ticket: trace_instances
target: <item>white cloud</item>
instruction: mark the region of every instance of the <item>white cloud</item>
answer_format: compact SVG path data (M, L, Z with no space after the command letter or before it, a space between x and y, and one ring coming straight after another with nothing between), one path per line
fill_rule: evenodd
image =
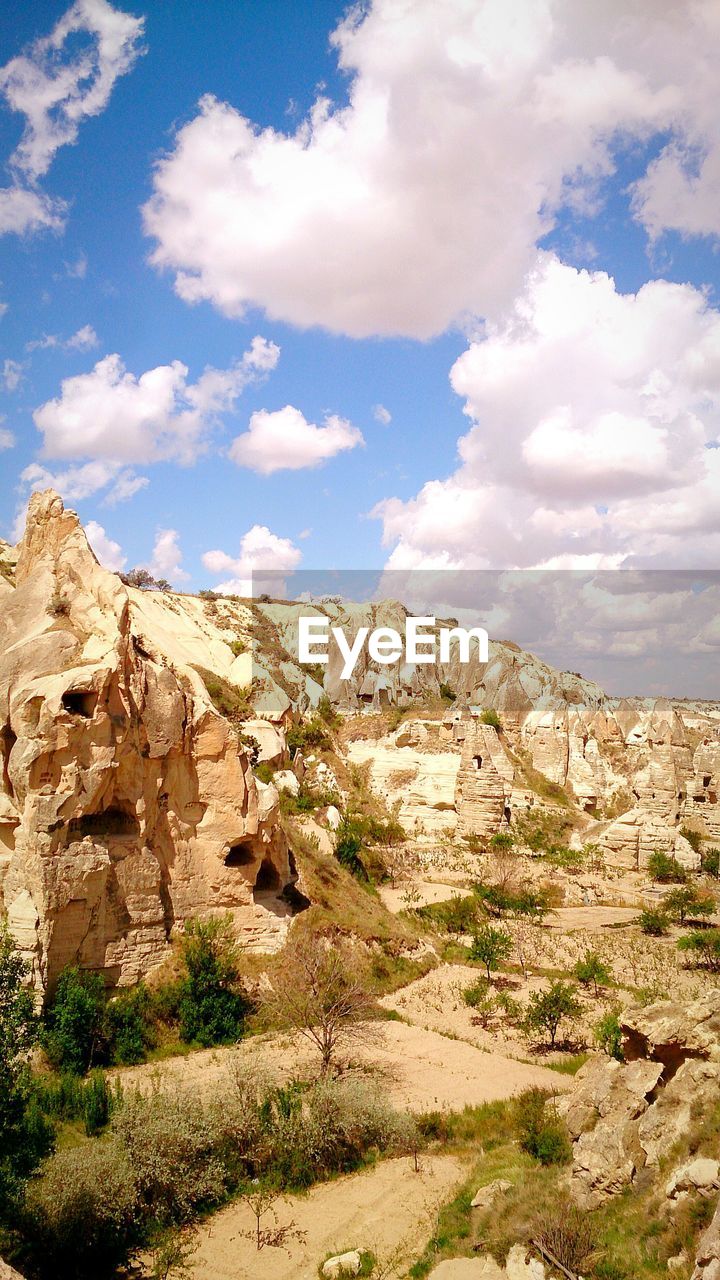
M77 258L73 261L63 263L65 274L68 278L75 279L85 279L87 272L88 260L84 251L80 251Z
M241 538L239 556L233 557L222 550L210 550L202 555L203 565L214 575L228 574L233 575L219 584L216 589L222 593L246 596L262 594L267 585L272 585L274 594L280 594L280 585L275 575L291 572L299 564L302 554L290 539L281 537L271 532L268 527L255 524ZM263 578L263 574L271 574L270 581Z
M574 270L547 254L541 255L509 317L490 325L456 362L449 376L473 425L458 443L460 465L448 478L431 480L407 503L393 497L377 505L374 513L383 519L385 544L393 547L390 568L614 564L620 562L702 565L715 562L720 551L720 450L711 447L720 429L720 316L699 289L653 280L634 294L622 295L608 275Z
M181 568L182 554L179 544L179 532L173 529L158 529L153 549L152 558L148 566L150 573L157 578L164 578L172 582L184 581L189 578L189 574Z
M599 209L618 145L658 138L662 150L634 194L637 215L653 234L670 224L691 232L720 230L720 117L715 107L720 34L717 5L710 0L684 5L658 5L656 0L477 0L376 0L353 7L332 37L340 67L349 77L348 106L338 106L321 96L292 134L257 126L227 103L205 96L195 117L178 131L172 151L155 166L153 195L144 210L146 232L156 240L153 262L174 273L177 294L190 303L207 298L229 316L259 304L269 315L303 326L319 325L355 336L393 333L428 338L469 313L496 317L518 292L536 246L562 207L591 215Z
M76 0L47 37L36 40L27 52L12 59L0 71L0 91L11 109L24 115L26 122L22 138L10 160L12 167L33 180L46 174L57 149L76 140L79 125L84 119L99 114L106 106L117 78L130 70L138 55L144 21L114 8L105 0ZM75 37L81 32L91 38L79 47ZM68 42L79 50L68 56Z
M280 348L262 338L254 338L249 350L226 371L207 367L195 383L188 382L188 369L180 360L149 370L138 377L127 371L119 355L108 355L98 362L91 372L62 380L60 396L43 404L33 413L34 421L44 437L43 455L50 458L93 458L122 463L140 463L168 459L191 464L204 449L219 414L232 409L244 387L267 373L277 362Z
M127 558L123 553L120 544L112 540L106 533L105 528L93 520L89 520L85 525L85 531L90 545L101 565L114 572L120 572L125 566Z
M316 466L343 451L364 443L362 433L348 421L335 415L327 416L322 426L307 422L301 411L290 405L274 412L259 410L251 416L248 431L234 439L228 454L238 464L265 475L284 469L294 470Z
M23 379L23 365L15 360L9 359L4 359L1 376L5 389L11 393L18 389Z
M382 404L376 404L373 408L373 416L377 422L385 426L389 425L392 420L392 416L389 410Z
M0 416L0 452L14 447L16 442L13 433L8 429L3 427L4 418Z
M45 334L42 338L31 341L26 344L26 351L52 349L60 349L68 351L86 351L99 346L99 339L92 325L86 324L79 329L67 339L63 339L55 334Z
M0 191L0 232L28 233L44 228L58 230L63 226L66 204L60 200L51 200L36 189L36 181L46 173L58 148L76 141L80 123L104 110L117 78L130 70L137 57L144 21L114 8L105 0L77 0L54 26L50 35L36 40L26 52L13 58L0 69L0 91L10 109L26 117L21 141L9 161L15 179L12 187Z
M103 500L105 505L113 506L130 498L149 483L147 477L137 475L130 469L124 469L116 462L94 461L77 466L71 466L61 471L52 471L37 463L31 463L22 472L20 478L21 485L36 490L51 487L69 501L80 501L93 495L104 489L109 489Z
M15 185L10 187L0 189L0 234L30 234L43 229L58 231L62 229L64 222L65 205L62 201L50 199L36 190L29 190Z

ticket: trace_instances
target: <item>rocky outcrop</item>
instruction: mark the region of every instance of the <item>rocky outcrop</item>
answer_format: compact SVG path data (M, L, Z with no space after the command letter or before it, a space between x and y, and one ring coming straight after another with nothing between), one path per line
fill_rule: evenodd
M173 930L189 916L231 912L238 934L257 945L278 940L292 908L280 895L295 875L278 822L276 791L255 781L248 754L231 725L215 711L199 673L171 648L162 626L152 626L153 603L98 566L75 514L65 510L59 497L51 491L33 497L18 558L15 588L2 597L0 609L0 858L1 892L10 927L32 964L38 984L52 986L63 966L74 963L103 972L109 984L134 982L164 957Z
M713 1107L720 1081L720 990L715 990L688 1006L665 1001L644 1009L629 1009L621 1017L625 1062L594 1057L578 1072L572 1092L557 1102L574 1142L571 1188L579 1203L590 1210L633 1183L644 1168L656 1168L682 1138L686 1138L700 1115Z
M510 820L509 800L512 793L512 778L503 777L498 767L500 751L498 747L496 731L489 725L473 722L468 728L462 744L461 760L456 782L455 801L458 833L464 836L475 835L488 839Z
M692 1280L720 1280L720 1205L719 1205L708 1227L701 1238L696 1257L695 1267L692 1273Z

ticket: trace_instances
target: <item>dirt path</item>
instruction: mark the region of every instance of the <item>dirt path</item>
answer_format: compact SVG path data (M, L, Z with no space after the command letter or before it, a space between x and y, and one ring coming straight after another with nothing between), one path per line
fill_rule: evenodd
M563 931L579 929L594 931L620 925L628 925L638 917L638 907L607 906L558 907L548 914L544 922L547 927Z
M254 1243L242 1233L254 1230L254 1219L248 1206L242 1202L229 1205L199 1230L199 1249L193 1259L193 1280L317 1280L318 1264L329 1254L354 1248L369 1249L383 1262L401 1246L406 1265L419 1253L431 1232L435 1211L449 1198L465 1172L461 1163L453 1157L443 1156L426 1161L421 1173L415 1173L410 1159L401 1158L383 1161L373 1168L314 1187L306 1196L280 1197L275 1207L279 1226L292 1222L307 1234L305 1242L289 1241L288 1250L265 1248L258 1253ZM263 1225L273 1225L269 1214Z
M426 1027L391 1021L382 1024L382 1040L367 1051L367 1056L376 1064L394 1104L416 1112L439 1109L452 1110L507 1097L534 1085L555 1089L567 1087L563 1077L543 1067L522 1063L496 1052L486 1052L465 1041L452 1039ZM202 1094L226 1083L230 1071L238 1068L244 1073L269 1071L280 1080L312 1072L317 1062L304 1041L264 1037L244 1042L234 1048L203 1051L161 1062L109 1073L119 1077L125 1089L182 1088Z
M441 902L457 896L464 897L469 896L472 891L463 885L427 880L415 880L412 885L418 896L411 902L411 906L421 906ZM407 895L407 887L398 887L380 886L378 892L383 903L387 909L396 914L408 906Z

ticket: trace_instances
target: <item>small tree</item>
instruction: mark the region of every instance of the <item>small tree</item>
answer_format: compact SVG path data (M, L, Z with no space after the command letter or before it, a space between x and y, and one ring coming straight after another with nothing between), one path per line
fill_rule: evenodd
M512 936L506 931L488 924L481 927L474 936L470 950L470 959L482 962L486 967L488 983L491 979L491 971L510 956L513 946Z
M182 982L179 1006L181 1038L187 1042L195 1042L205 1046L235 1042L241 1037L249 1005L248 999L239 986L238 970L239 948L233 936L231 917L222 919L190 920L186 922L182 946L186 975Z
M603 961L599 954L591 949L587 949L583 957L577 961L573 972L577 980L584 986L593 986L595 998L599 993L599 987L607 985L611 980L612 975L610 969Z
M525 1020L526 1029L531 1033L542 1032L548 1034L550 1048L554 1050L559 1027L565 1021L572 1021L578 1017L581 1011L581 1006L572 987L560 980L554 980L547 991L533 993L530 997Z
M74 966L65 969L60 975L53 999L45 1016L46 1029L43 1035L43 1046L51 1062L62 1070L83 1074L96 1062L104 1060L106 1049L105 1008L106 1004L104 981L100 974L84 971Z
M683 885L675 888L666 895L663 902L663 909L670 918L683 925L687 918L707 917L713 914L717 905L713 897L701 895L693 885Z
M378 1039L377 1006L369 992L356 955L341 943L341 938L303 935L291 941L283 953L282 964L275 973L271 990L261 995L261 1009L269 1023L295 1031L309 1041L320 1055L321 1074L326 1075L337 1061L339 1051L349 1045L372 1042Z
M684 951L694 952L699 963L704 965L713 972L720 970L720 929L706 929L695 931L679 939L677 945L679 950Z
M656 851L648 857L648 870L653 880L659 883L671 883L684 884L687 879L687 873L675 857L664 852Z
M701 851L701 868L704 873L716 879L720 878L720 848L715 847Z
M6 1219L10 1210L20 1198L23 1184L52 1146L52 1130L32 1104L29 1071L26 1063L27 1055L37 1037L38 1025L34 1014L32 993L24 986L30 969L17 951L5 924L0 922L0 1222Z
M638 918L638 922L643 933L649 936L659 937L664 936L667 932L669 923L669 919L663 908L645 908L640 914Z
M622 1048L622 1031L617 1008L607 1011L594 1026L593 1032L595 1041L599 1048L610 1057L621 1061L625 1060Z

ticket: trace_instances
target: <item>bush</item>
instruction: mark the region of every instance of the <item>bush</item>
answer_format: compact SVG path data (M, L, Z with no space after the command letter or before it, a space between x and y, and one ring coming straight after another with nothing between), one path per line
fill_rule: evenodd
M514 1119L520 1147L544 1165L569 1163L572 1157L572 1149L567 1130L560 1118L554 1103L550 1103L546 1092L537 1088L530 1088L519 1095L514 1106Z
M58 1152L46 1162L41 1178L33 1182L28 1191L24 1231L43 1274L47 1276L65 1275L93 1280L123 1260L137 1237L137 1191L131 1163L123 1146L116 1138L100 1141L95 1140Z
M593 1031L595 1041L599 1048L608 1056L622 1062L625 1058L622 1049L622 1032L617 1010L608 1010L595 1025Z
M502 728L502 722L497 712L493 709L485 709L480 716L480 722L484 724L493 727L498 733Z
M701 868L704 873L711 876L716 879L720 878L720 848L715 847L701 852Z
M533 1225L533 1238L555 1258L562 1266L574 1274L587 1272L597 1254L599 1238L598 1227L594 1218L574 1202L570 1196L565 1193L558 1197L552 1207L538 1216Z
M42 1043L49 1060L60 1070L84 1074L93 1062L104 1061L107 1056L107 1041L105 1023L105 990L102 975L69 967L61 973L53 1000L46 1014Z
M294 725L287 731L286 740L291 759L295 756L297 751L305 751L309 749L313 751L328 750L333 746L327 730L327 723L318 713L307 722Z
M441 682L439 688L440 697L444 700L452 703L457 699L457 695L450 685L444 682Z
M695 853L699 853L701 848L702 840L700 833L683 825L680 829L680 835L688 842Z
M52 1130L39 1111L33 1092L27 1057L37 1037L38 1027L34 1014L32 994L25 985L29 967L19 954L5 925L0 923L0 1224L11 1217L21 1199L24 1182L51 1148L53 1140Z
M680 950L695 953L698 963L714 972L720 970L720 929L715 928L703 930L697 930L679 939L677 945Z
M541 919L550 908L549 893L545 890L526 887L518 890L508 889L498 885L490 885L476 884L473 891L493 915L501 916L506 915L536 919Z
M242 1036L249 1003L245 994L238 987L238 950L232 935L231 917L223 919L193 920L186 921L182 947L186 976L181 982L179 1007L181 1039L204 1046L235 1042Z
M417 913L420 917L433 923L438 929L442 929L451 934L465 934L471 931L477 923L478 905L475 897L470 895L456 895L437 903L428 904L417 909Z
M582 958L577 961L573 970L575 978L582 984L586 986L593 986L595 997L599 996L599 986L606 986L611 980L611 970L602 960L599 954L591 949L587 949Z
M714 913L717 905L713 897L701 895L693 885L682 885L670 891L663 900L663 909L668 915L672 919L683 925L687 918L707 917Z
M554 980L547 991L537 992L530 995L525 1021L525 1028L531 1035L536 1032L545 1032L549 1037L549 1047L554 1049L559 1028L562 1022L575 1020L582 1010L572 987L560 980Z
M649 936L659 937L666 934L670 922L666 913L662 908L646 908L640 914L638 918L639 925L643 933Z
M563 845L552 845L546 855L546 859L549 864L572 874L579 874L584 870L586 859L585 853L581 850L573 849Z
M110 1045L112 1063L124 1065L134 1065L144 1060L148 1049L154 1047L155 1037L151 1019L151 998L144 984L140 983L136 988L118 993L107 1005L106 1016L107 1037Z
M483 963L486 967L488 983L491 978L491 970L498 967L500 963L509 957L512 951L513 944L511 935L502 929L496 928L489 924L481 927L474 936L470 950L470 958Z
M649 856L648 863L648 870L653 880L659 883L671 883L684 884L687 879L687 873L674 856L661 852L656 851Z

